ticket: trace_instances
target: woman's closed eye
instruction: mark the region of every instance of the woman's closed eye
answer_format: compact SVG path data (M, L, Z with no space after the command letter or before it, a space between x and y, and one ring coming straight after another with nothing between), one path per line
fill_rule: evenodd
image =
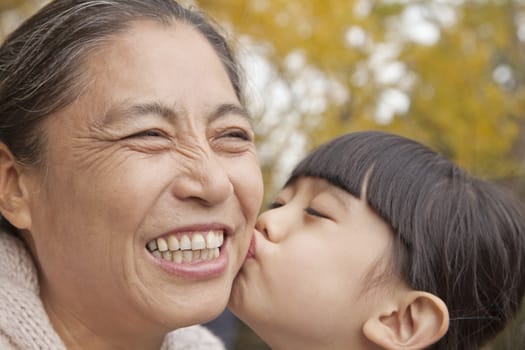
M124 139L136 138L161 137L167 137L166 133L158 129L148 129L130 135L125 137Z
M253 137L247 131L240 129L232 129L234 130L229 130L223 133L222 137L230 138L239 139L246 141L253 141Z
M120 139L126 146L135 151L150 153L157 153L172 150L175 145L175 141L174 137L164 130L156 128L151 128L128 134Z
M211 142L214 149L219 152L232 155L245 153L254 149L254 140L253 133L248 128L232 126L221 127L219 126L213 132Z

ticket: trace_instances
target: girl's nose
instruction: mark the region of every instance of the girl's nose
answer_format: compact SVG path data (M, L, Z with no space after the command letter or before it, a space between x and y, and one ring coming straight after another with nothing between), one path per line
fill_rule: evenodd
M261 213L256 223L256 228L266 236L268 240L275 243L279 243L281 241L286 237L291 220L292 221L290 217L286 218L287 209L285 211L285 206L277 208Z

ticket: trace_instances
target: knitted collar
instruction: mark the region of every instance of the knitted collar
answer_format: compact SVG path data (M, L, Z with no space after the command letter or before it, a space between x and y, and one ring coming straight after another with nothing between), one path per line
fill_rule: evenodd
M53 328L40 299L37 272L31 256L24 243L18 238L0 231L0 348L31 350L66 350L65 345ZM164 340L161 350L223 350L224 346L218 338L202 326L198 325L179 329L169 333Z
M54 330L45 311L39 296L39 289L36 269L30 255L23 242L19 239L4 232L0 232L0 338L15 348L26 349L48 349L65 350L65 346Z

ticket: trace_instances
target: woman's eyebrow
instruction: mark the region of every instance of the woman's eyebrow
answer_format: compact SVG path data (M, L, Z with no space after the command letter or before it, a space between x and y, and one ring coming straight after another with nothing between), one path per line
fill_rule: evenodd
M243 106L231 103L227 103L219 105L210 115L209 121L212 121L226 115L231 114L235 114L241 116L249 121L253 120L252 119L250 114Z
M126 119L131 119L147 115L155 114L169 120L175 120L181 111L177 111L176 107L171 107L159 102L150 102L134 104L123 102L107 110L102 119L102 125L107 125Z
M122 103L109 109L105 114L102 121L103 125L111 124L122 119L134 118L154 114L160 116L170 121L172 121L185 113L182 109L178 109L176 105L172 107L160 102L156 101L154 102L150 102L135 104ZM236 114L250 121L252 119L248 111L242 106L231 103L225 103L218 106L208 114L207 119L211 121L230 114Z

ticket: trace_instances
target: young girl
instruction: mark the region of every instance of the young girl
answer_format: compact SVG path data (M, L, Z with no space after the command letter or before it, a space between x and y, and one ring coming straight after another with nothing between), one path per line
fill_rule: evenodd
M378 132L364 132L346 135L325 144L306 157L296 168L269 210L260 216L248 258L235 283L230 306L234 313L255 331L273 349L414 349L465 350L477 349L500 331L517 312L525 290L525 220L519 204L490 183L474 178L440 155L426 147L404 137Z

